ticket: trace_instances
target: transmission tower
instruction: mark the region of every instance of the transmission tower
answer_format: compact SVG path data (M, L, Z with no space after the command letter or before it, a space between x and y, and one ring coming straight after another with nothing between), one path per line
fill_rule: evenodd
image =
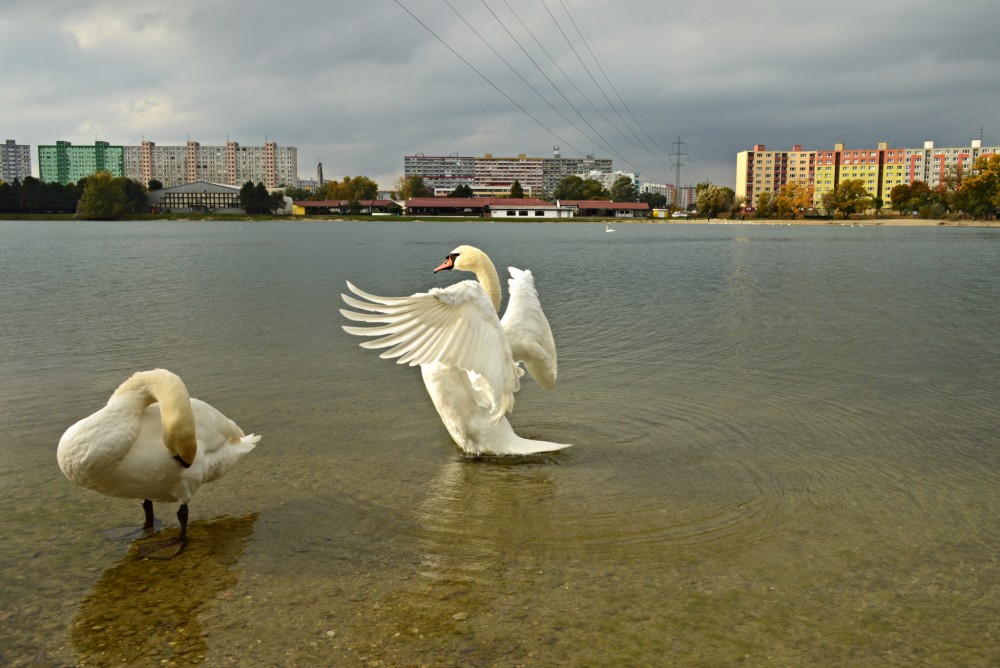
M675 209L679 208L679 195L681 184L681 168L686 164L682 161L682 157L687 157L688 153L682 149L686 148L686 143L681 140L680 135L677 140L672 145L675 150L669 154L676 159L672 164L675 169L675 184L673 207Z

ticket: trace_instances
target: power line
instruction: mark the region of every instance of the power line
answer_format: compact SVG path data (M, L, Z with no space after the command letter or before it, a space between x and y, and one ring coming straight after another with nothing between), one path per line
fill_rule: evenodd
M608 104L615 112L630 131L631 129L621 116L621 115L583 60L576 48L563 29L559 22L552 13L545 1L541 0L541 3L548 13L553 22L585 71L604 98ZM615 125L610 121L591 103L594 108L608 124L612 126L621 136L638 148L645 150L651 154L655 159L659 160L648 148L630 138Z
M399 0L393 0L398 5L408 14L475 73L523 113L533 120L537 124L559 140L569 146L582 155L586 155L571 144L529 112L495 84L446 42L436 33L412 12Z
M546 56L553 65L580 96L606 124L614 129L627 140L631 141L610 121L581 89L521 18L517 11L513 8L507 0L503 0L504 4L525 31L532 39L536 45ZM572 48L572 44L562 30L560 25L543 1L544 6L558 28ZM640 172L637 166L625 158L616 150L611 148L612 152L621 157L624 162ZM587 125L600 135L579 111L577 110ZM610 143L602 137L610 148Z
M478 30L469 23L455 8L448 0L442 0L484 44L526 85L555 112L581 134L590 141L594 140L581 130L573 121L568 118L558 109L540 92L517 71L504 56L499 53L482 35ZM569 146L575 150L580 151L571 145Z
M552 87L583 121L600 139L608 149L626 163L635 169L639 169L614 148L606 139L583 115L579 110L567 97L538 64L507 26L486 2L485 0L480 0L483 4L529 60ZM504 1L516 18L538 44L538 41L509 5ZM594 140L577 128L585 136L592 141Z
M598 87L605 99L622 122L643 149L647 151L654 159L665 165L668 164L649 149L628 122L621 114L587 67L584 65L594 82ZM577 33L581 41L587 49L591 57L613 90L614 87L600 62L597 59L587 40L584 36L576 21L563 0L559 0L566 14ZM618 96L623 105L624 101Z
M608 72L602 67L602 71L622 105L641 130L657 149L664 153L668 153L667 149L663 148L651 135L632 111L622 96L629 97L624 87L615 75L613 69L610 73L610 80L608 77ZM589 44L593 44L593 48L590 53L600 67L600 61L602 61L609 71L610 67L586 29L576 12L571 6L567 9L575 16L577 24L579 24L578 30L582 29L584 42L590 48Z

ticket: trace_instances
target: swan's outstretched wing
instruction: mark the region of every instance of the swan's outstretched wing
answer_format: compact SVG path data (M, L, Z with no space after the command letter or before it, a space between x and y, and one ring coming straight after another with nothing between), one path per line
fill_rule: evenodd
M514 393L518 388L520 371L512 358L510 347L489 298L477 281L466 280L447 287L405 297L393 298L370 295L348 282L348 288L362 300L342 293L342 297L349 306L371 313L361 313L342 309L341 313L350 320L367 324L367 326L343 326L347 333L380 338L362 343L361 347L376 349L389 348L379 356L387 359L398 358L397 363L410 365L443 364L468 372L470 389L474 394L476 403L489 410L494 422L513 409Z
M539 384L548 389L555 387L557 372L557 355L551 329L539 301L532 274L529 270L522 270L512 267L508 267L511 277L509 281L509 302L501 322L511 348L512 354L515 361L524 363L529 373Z

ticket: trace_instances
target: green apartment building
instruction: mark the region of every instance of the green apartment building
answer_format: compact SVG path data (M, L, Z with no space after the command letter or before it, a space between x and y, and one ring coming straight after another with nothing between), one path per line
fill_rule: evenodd
M39 177L42 182L54 182L64 185L77 182L81 179L99 172L107 172L116 177L125 176L124 146L112 146L108 142L96 141L93 146L75 146L67 141L57 141L55 145L38 145Z

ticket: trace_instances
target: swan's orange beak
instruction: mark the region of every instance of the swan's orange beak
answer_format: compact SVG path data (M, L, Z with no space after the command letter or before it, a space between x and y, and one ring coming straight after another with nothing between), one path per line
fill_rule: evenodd
M454 258L449 255L444 262L435 269L434 273L444 270L449 270L453 269L454 265Z

